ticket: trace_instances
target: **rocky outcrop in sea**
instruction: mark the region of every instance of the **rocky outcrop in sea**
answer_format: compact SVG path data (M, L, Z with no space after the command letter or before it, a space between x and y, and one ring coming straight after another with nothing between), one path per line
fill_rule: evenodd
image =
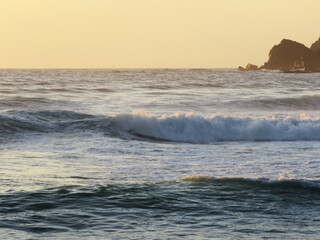
M266 70L278 70L287 73L301 73L320 72L320 37L316 42L312 44L310 48L298 42L287 39L283 39L278 45L273 46L269 53L269 60L259 67L253 64L249 64L244 68L240 66L237 70L243 71Z

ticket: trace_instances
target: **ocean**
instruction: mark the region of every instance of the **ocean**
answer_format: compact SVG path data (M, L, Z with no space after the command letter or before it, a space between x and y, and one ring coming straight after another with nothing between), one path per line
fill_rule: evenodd
M105 70L101 69L21 70L8 70L2 69L0 76L0 239L320 239L320 74L288 74L262 71L242 72L231 69L167 69Z

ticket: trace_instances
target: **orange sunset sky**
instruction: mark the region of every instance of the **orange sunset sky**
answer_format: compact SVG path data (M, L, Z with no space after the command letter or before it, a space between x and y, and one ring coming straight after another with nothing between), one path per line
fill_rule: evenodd
M195 0L11 0L0 0L0 68L234 68L249 62L260 64L267 60L269 51L274 44L278 44L282 38L289 38L300 42L309 47L320 36L320 0L314 0Z

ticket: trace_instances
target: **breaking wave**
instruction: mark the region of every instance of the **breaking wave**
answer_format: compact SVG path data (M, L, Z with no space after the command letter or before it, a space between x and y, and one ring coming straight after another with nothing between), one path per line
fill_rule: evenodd
M119 115L112 118L112 122L121 130L139 137L153 139L178 142L201 143L209 143L223 141L285 141L308 140L320 140L320 120L304 119L263 119L265 118L256 119L247 117L245 118L218 116L205 117L189 114L178 114L170 116L166 115L159 117L145 113L138 112L131 114Z
M205 117L192 114L181 114L157 116L143 112L134 112L131 114L121 114L113 116L99 116L80 113L69 111L15 111L4 113L0 115L0 135L3 137L9 134L32 132L60 132L77 131L81 132L86 130L100 132L110 136L142 140L183 142L192 143L211 143L223 141L289 141L312 140L316 141L320 140L320 119L304 117L296 118L277 119L273 118L262 118L214 116Z

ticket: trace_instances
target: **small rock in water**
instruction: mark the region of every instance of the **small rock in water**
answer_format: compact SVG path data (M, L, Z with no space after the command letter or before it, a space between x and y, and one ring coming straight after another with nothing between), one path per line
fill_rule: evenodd
M251 71L253 71L258 70L258 66L256 65L255 65L248 63L246 67L246 70Z
M240 71L246 71L246 69L241 66L239 66L238 69Z

